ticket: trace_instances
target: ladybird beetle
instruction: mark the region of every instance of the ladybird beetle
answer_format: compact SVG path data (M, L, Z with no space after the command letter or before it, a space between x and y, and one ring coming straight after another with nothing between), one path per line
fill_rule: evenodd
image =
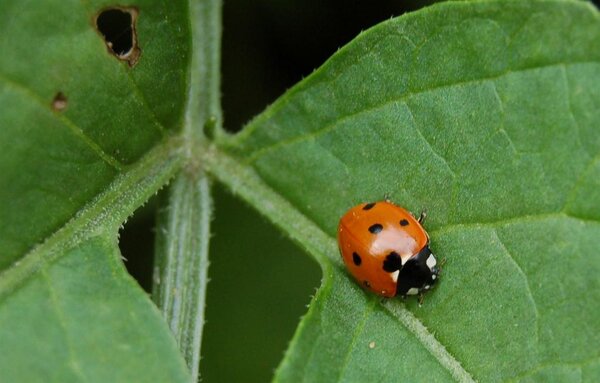
M421 294L432 287L438 278L439 271L436 260L429 247L429 237L421 224L425 215L417 219L407 210L388 201L362 204L350 209L340 220L338 230L338 243L343 260L349 271L360 284L381 296L389 297Z

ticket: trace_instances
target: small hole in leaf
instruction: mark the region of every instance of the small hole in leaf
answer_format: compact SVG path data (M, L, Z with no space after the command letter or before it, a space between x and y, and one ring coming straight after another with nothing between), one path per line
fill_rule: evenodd
M127 8L119 7L113 7L102 11L97 15L95 23L98 30L103 37L109 52L119 59L125 61L131 66L135 65L140 57L141 51L137 44L136 21L137 23L138 9L131 7Z
M62 92L58 92L54 97L51 104L52 109L59 112L65 110L67 106L68 102L67 98Z

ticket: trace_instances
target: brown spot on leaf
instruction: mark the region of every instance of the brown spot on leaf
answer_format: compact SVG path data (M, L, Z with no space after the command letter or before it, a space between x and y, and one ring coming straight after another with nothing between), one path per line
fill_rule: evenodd
M61 91L57 92L52 101L51 106L54 111L58 111L59 112L65 110L68 104L68 102L67 98Z
M125 61L132 67L136 65L141 55L141 50L138 45L136 28L136 24L139 13L138 9L134 7L127 7L116 6L104 9L97 14L95 18L95 23L96 28L103 38L108 49L108 52L120 60Z

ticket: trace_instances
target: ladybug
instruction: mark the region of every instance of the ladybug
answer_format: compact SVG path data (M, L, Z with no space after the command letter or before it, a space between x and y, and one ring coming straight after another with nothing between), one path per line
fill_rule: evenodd
M338 230L338 243L342 257L347 268L359 284L384 297L390 297L422 294L434 285L440 274L436 259L429 248L429 236L421 224L426 216L423 212L418 220L407 210L388 201L357 205L349 210L340 220Z

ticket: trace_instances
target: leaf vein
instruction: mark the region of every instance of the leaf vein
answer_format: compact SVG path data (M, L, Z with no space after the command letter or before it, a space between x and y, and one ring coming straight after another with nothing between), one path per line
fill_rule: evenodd
M96 142L86 135L82 129L70 119L62 113L52 111L50 108L50 102L46 103L40 96L27 86L11 79L0 73L0 82L4 83L15 91L32 100L40 107L70 130L75 137L80 140L105 162L110 166L118 171L122 171L124 167L122 163L112 156L104 151Z
M474 383L475 381L471 375L446 349L412 312L407 309L402 304L385 302L382 306L387 310L403 324L419 341L426 349L453 377L457 381L463 383Z
M510 252L498 234L497 229L493 229L493 233L502 249L517 268L519 273L523 278L525 282L528 299L530 300L533 305L534 312L535 328L535 339L536 343L539 343L539 323L540 315L538 307L532 292L528 277L514 257Z
M153 108L151 108L144 95L137 83L132 76L131 72L128 70L126 70L126 74L134 92L140 101L144 108L149 114L151 116L155 126L163 137L167 134L164 127L160 122Z
M251 155L246 158L246 163L251 164L255 162L267 152L281 148L281 147L311 139L327 133L337 128L339 124L361 115L378 110L397 103L405 103L412 98L416 96L454 87L459 86L482 84L503 78L505 76L517 73L538 70L554 69L573 65L588 64L599 64L599 61L582 60L565 63L555 63L544 65L533 66L515 70L508 70L495 75L483 78L460 81L454 83L437 85L432 87L414 91L410 91L398 97L395 97L353 112L343 116L321 128L313 131L273 143L255 150Z
M573 113L570 86L570 84L567 73L567 69L565 65L560 65L560 72L562 76L564 82L566 97L569 116L573 122L573 129L574 127L575 136L580 148L591 157L593 156L586 147L585 147L581 138L580 126L579 122Z
M40 273L47 285L50 298L51 305L54 309L58 323L63 333L65 341L66 348L68 352L70 360L69 367L81 381L87 381L76 359L77 354L74 349L72 340L68 332L68 326L65 322L64 316L59 306L59 300L57 296L51 280L48 274L47 270L42 270Z
M338 376L338 381L340 381L344 374L349 364L351 355L357 340L364 330L364 329L369 317L373 311L377 302L377 299L371 299L371 303L367 307L363 314L361 321L357 326L352 336L352 339L346 350L346 355Z
M428 230L429 234L432 236L442 235L449 232L471 228L485 228L490 227L494 228L500 225L507 225L526 222L534 222L539 220L556 219L571 219L580 221L584 223L596 224L600 224L600 221L579 217L562 212L553 212L551 213L540 213L527 215L523 215L511 217L494 221L486 222L460 223L447 224L440 228Z
M444 300L435 306L435 311L442 313L446 311L445 308L454 298L456 296L462 292L462 288L469 283L477 278L480 274L489 273L489 269L488 271L487 268L494 260L492 257L488 257L485 263L481 265L475 273L469 274L467 278L460 281L459 282L454 290L447 295Z
M496 131L495 133L499 133L505 136L513 152L516 156L519 152L513 140L505 128L505 119L506 115L504 107L504 102L501 97L498 91L496 83L493 81L490 82L492 91L498 103L498 107L500 111L501 119L500 127Z
M418 125L411 108L407 103L404 103L411 119L416 132L421 138L432 153L436 158L440 159L455 180L456 180L457 176L456 172L451 168L447 160L433 148L433 146L426 138L423 134L420 127Z
M594 357L583 360L576 362L561 362L557 363L555 362L543 363L535 367L525 371L516 376L504 381L504 383L512 383L520 381L525 377L530 376L548 367L557 366L572 366L581 369L587 365L596 362L600 360L600 356L594 356Z
M600 162L600 152L590 160L588 164L584 166L584 169L581 173L578 179L574 182L573 186L567 195L567 197L562 210L563 213L568 214L569 207L576 199L578 191L587 179L586 175L590 172L593 167Z

